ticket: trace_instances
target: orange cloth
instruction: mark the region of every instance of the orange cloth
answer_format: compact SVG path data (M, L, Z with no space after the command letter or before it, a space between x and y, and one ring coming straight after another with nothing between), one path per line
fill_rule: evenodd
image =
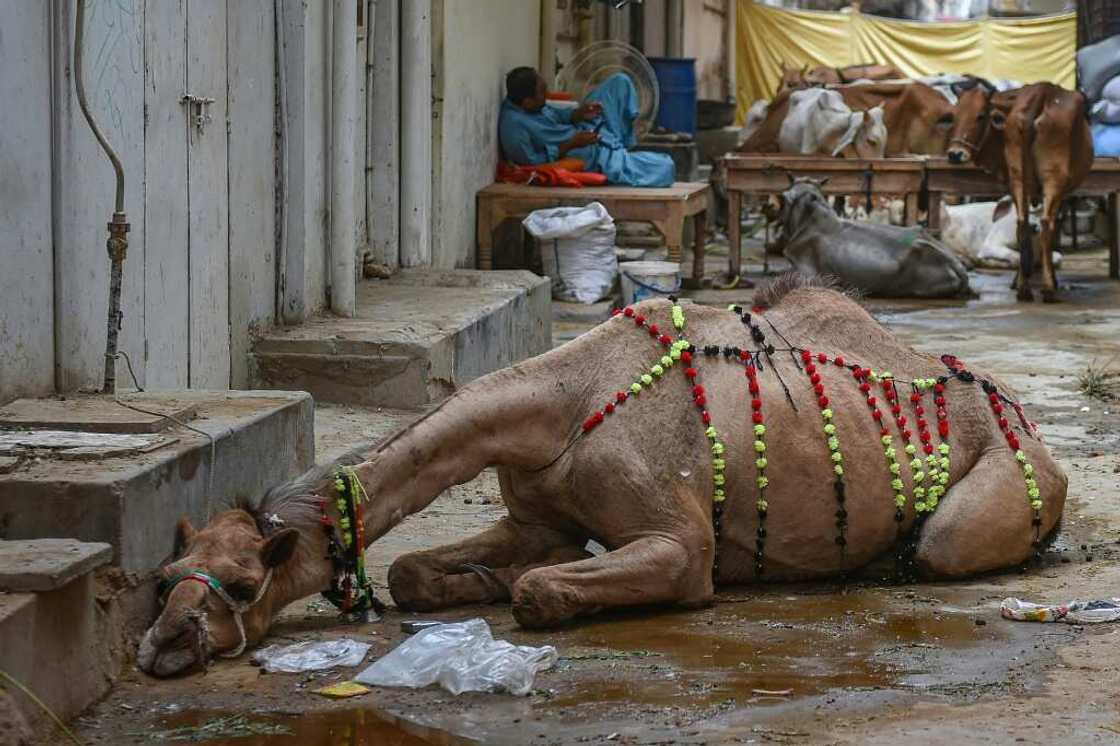
M506 162L499 162L497 170L496 181L504 183L535 184L542 186L557 186L575 188L586 186L598 186L606 184L606 178L603 174L583 171L583 162L579 159L569 158L550 163L533 166L521 166Z

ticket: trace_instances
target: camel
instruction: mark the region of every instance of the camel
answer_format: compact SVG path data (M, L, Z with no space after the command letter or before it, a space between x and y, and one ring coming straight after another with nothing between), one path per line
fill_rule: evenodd
M185 518L178 521L176 559L162 571L171 580L161 612L141 642L137 660L142 670L166 677L217 655L233 656L262 639L280 608L330 586L334 575L323 519L338 522L334 499L338 475L353 477L366 497L361 523L366 547L449 488L495 466L508 515L473 539L396 558L389 572L389 592L401 611L429 611L467 604L510 602L514 618L525 628L547 628L605 610L651 605L693 608L710 604L719 585L847 577L879 558L892 558L924 576L951 579L1027 562L1058 523L1068 480L1001 380L946 355L942 360L903 346L852 299L811 279L792 274L755 293L753 310L711 308L658 298L643 301L558 349L472 381L398 434L268 491L257 505L224 511L198 531ZM586 550L592 538L607 550L595 556Z

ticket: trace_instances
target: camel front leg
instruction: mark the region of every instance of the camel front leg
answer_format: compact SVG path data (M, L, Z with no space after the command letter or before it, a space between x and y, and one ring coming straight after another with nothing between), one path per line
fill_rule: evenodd
M524 574L513 587L513 613L518 623L527 628L550 627L579 616L606 609L654 604L672 604L694 607L709 603L713 594L711 568L713 556L710 531L705 541L699 534L691 540L686 537L651 536L636 540L618 549L590 559L533 570Z
M428 611L460 605L510 600L510 587L523 574L533 568L567 562L592 556L568 536L542 526L520 524L507 516L487 530L471 538L454 544L402 556L391 565L388 575L390 593L400 609L410 611Z

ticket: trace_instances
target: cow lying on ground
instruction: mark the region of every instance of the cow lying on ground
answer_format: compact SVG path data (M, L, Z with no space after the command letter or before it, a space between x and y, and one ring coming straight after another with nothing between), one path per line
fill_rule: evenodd
M816 154L854 158L878 158L883 156L887 140L887 129L883 123L884 111L881 105L866 111L854 111L847 106L840 94L832 90L815 88L791 92L789 109L779 132L779 148L782 153Z
M945 153L954 119L955 108L946 99L931 88L919 83L889 84L876 84L843 86L832 90L840 94L849 109L865 111L881 105L884 109L883 122L887 130L887 140L884 152L885 156L915 155L941 155ZM790 110L793 92L787 91L776 98L767 109L764 120L739 148L740 153L768 153L781 152L780 138L782 127Z
M820 188L825 183L806 179L791 179L791 187L781 195L780 217L785 237L784 254L797 271L837 277L843 283L868 295L888 297L957 297L969 292L967 272L963 264L944 247L915 227L907 228L849 221L836 216Z
M1010 198L1006 197L998 202L985 202L957 205L941 205L941 239L967 266L988 269L1017 269L1020 263L1017 241L1017 213ZM1037 211L1032 211L1030 218L1032 237L1032 258L1036 261L1040 258L1039 225ZM1055 250L1053 257L1055 268L1061 265L1061 254Z
M1020 300L1031 300L1032 292L1029 284L1033 267L1029 218L1031 201L1041 200L1041 281L1043 301L1057 301L1053 256L1061 204L1085 178L1092 166L1093 146L1086 114L1087 101L1083 94L1066 90L1052 83L1037 83L1007 92L996 92L986 81L976 80L972 86L961 91L956 124L953 128L948 156L955 163L973 162L1008 185L1018 215L1017 234L1020 262L1014 285Z

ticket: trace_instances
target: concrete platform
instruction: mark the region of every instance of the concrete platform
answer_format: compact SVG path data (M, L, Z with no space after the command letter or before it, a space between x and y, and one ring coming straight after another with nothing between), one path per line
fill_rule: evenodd
M264 389L306 390L319 401L402 408L422 407L442 399L462 385L485 374L549 350L551 341L550 289L548 281L527 271L405 270L388 280L367 280L358 285L356 318L319 317L294 328L274 330L257 342L250 357L253 386Z
M313 401L305 392L187 392L136 394L129 400L152 411L169 411L187 406L197 410L197 418L188 424L213 438L213 454L209 437L175 425L163 432L176 442L152 452L71 462L43 455L23 459L0 477L0 539L72 538L87 542L104 542L114 546L113 563L127 572L144 574L158 566L172 551L175 520L185 514L198 524L206 523L208 512L220 510L238 497L256 497L267 487L297 475L312 465L314 452Z
M21 593L55 591L83 575L89 573L111 561L113 552L112 547L105 543L85 543L70 539L40 539L38 540L14 541L0 540L0 591Z
M0 408L0 429L45 429L65 431L122 434L157 433L172 425L174 420L189 422L198 414L194 405L182 402L166 402L158 409L144 406L151 401L141 395L122 395L118 398L127 404L132 403L147 411L125 408L108 397L90 397L43 399L19 399Z

